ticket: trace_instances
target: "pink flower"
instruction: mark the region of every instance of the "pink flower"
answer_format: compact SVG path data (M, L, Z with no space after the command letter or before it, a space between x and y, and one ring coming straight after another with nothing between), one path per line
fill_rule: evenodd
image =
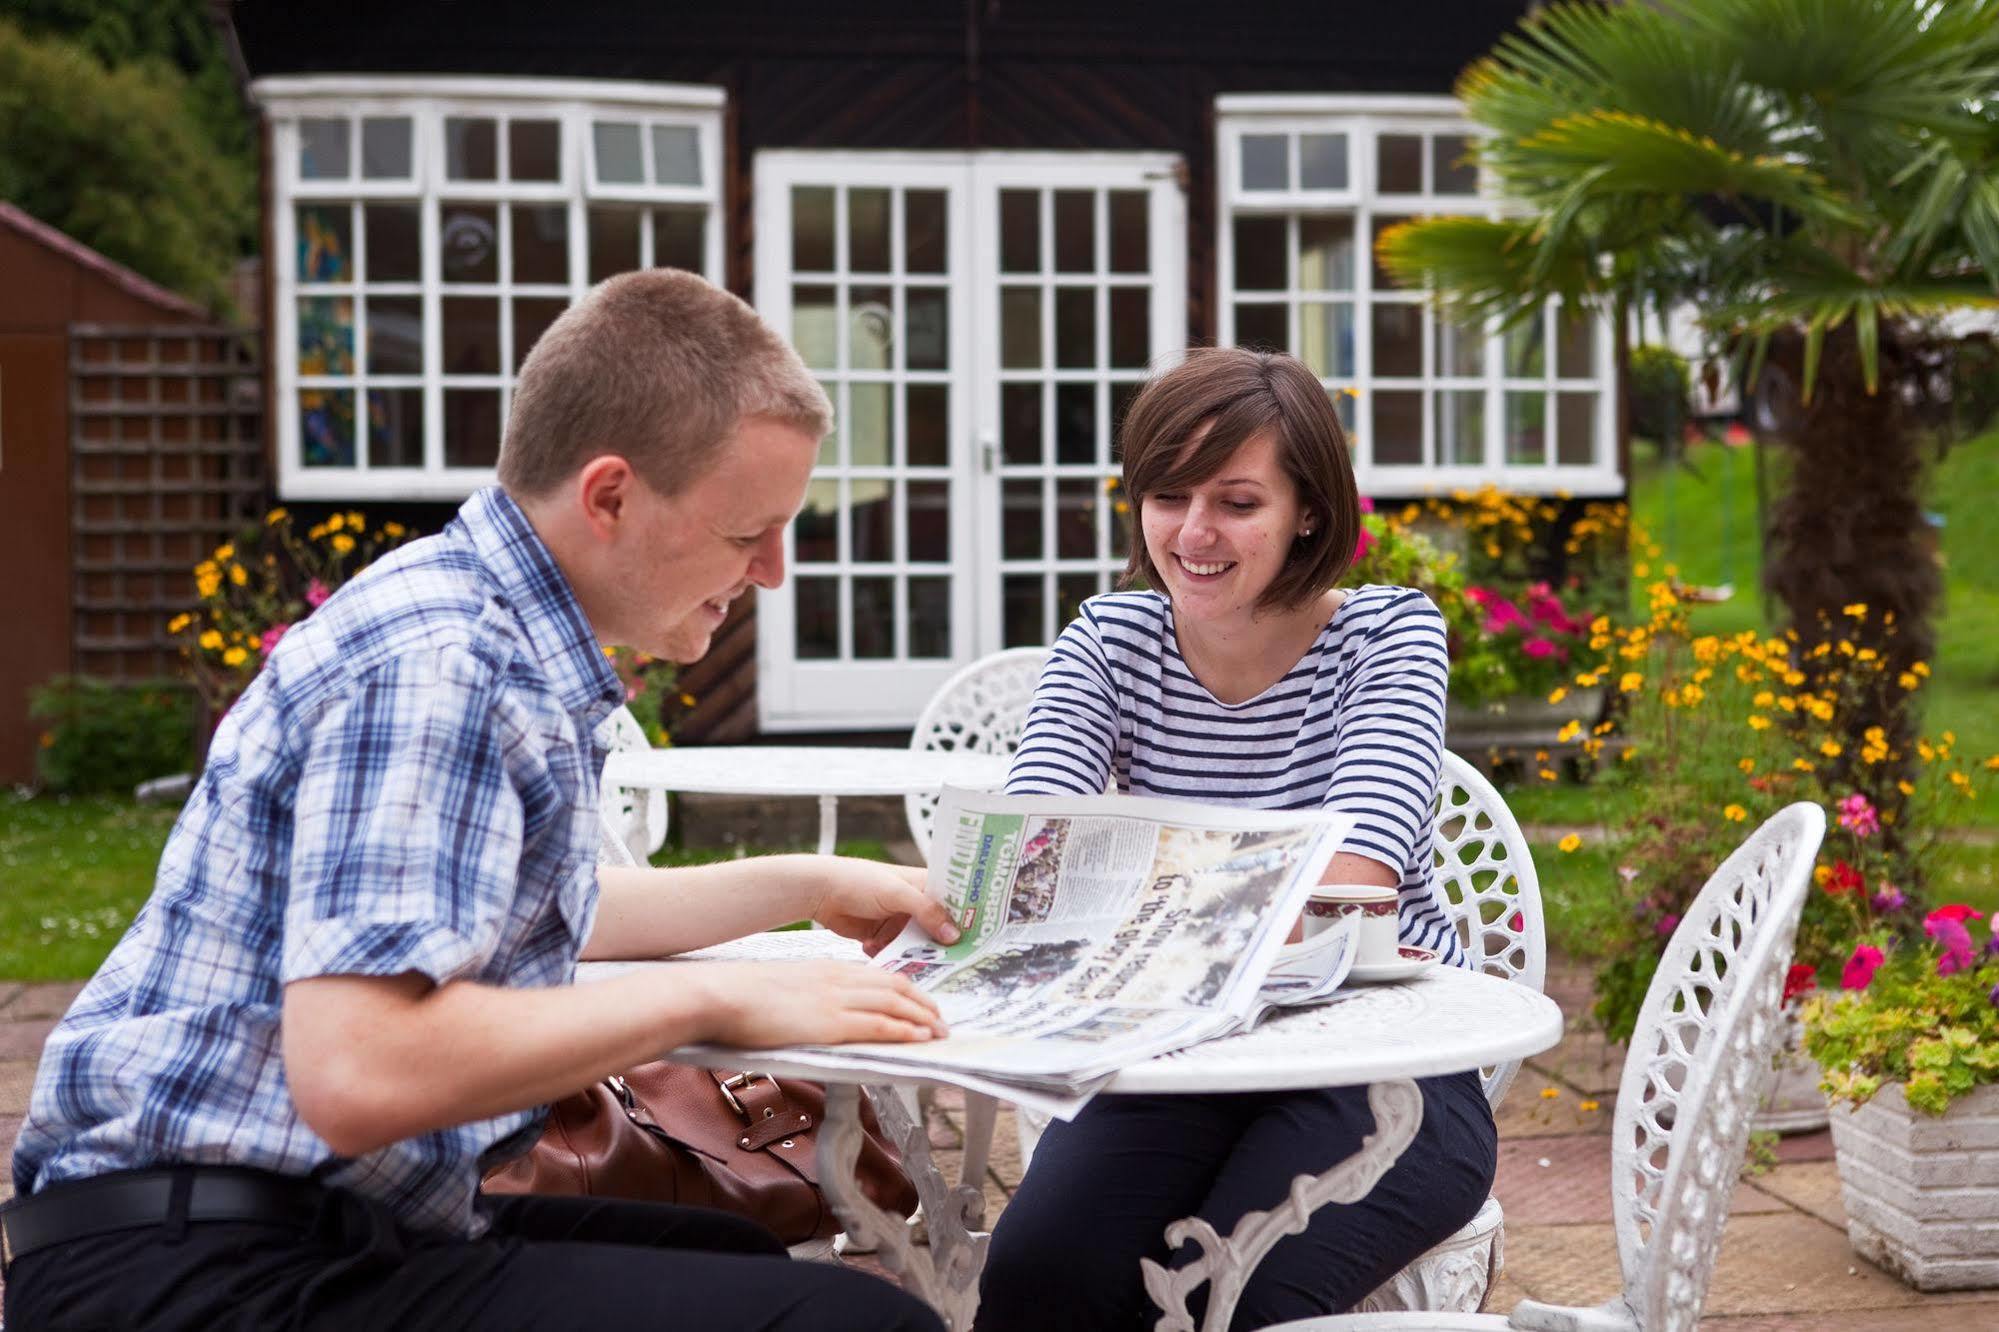
M1940 976L1949 976L1974 967L1977 961L1977 955L1967 930L1960 921L1952 919L1937 919L1934 913L1925 925L1925 932L1939 944L1943 951L1938 961L1937 971Z
M260 636L260 652L263 659L267 660L277 644L291 626L287 623L274 623L266 628Z
M1674 931L1680 922L1679 915L1669 913L1661 918L1655 928L1655 932L1661 937L1669 937Z
M1353 558L1356 562L1366 557L1375 540L1373 536L1363 525L1359 530Z
M1906 903L1906 896L1892 883L1884 881L1871 899L1873 908L1877 913L1888 913L1901 909Z
M315 578L311 580L304 594L304 599L310 608L316 609L331 597L331 591L320 579Z
M1560 648L1549 639L1536 635L1525 639L1522 644L1522 650L1525 655L1541 660L1559 657L1563 655Z
M1375 506L1370 498L1365 496L1360 496L1358 500L1360 512L1364 514L1369 514L1376 511Z
M1859 837L1865 838L1879 831L1880 824L1877 811L1863 794L1855 792L1839 802L1838 823Z
M1984 914L1966 904L1958 903L1939 907L1930 912L1925 919L1925 928L1933 921L1951 921L1961 923L1968 919L1984 919Z
M1844 966L1841 979L1842 988L1848 990L1865 990L1870 985L1876 971L1882 966L1885 959L1882 951L1877 947L1867 944L1859 944Z

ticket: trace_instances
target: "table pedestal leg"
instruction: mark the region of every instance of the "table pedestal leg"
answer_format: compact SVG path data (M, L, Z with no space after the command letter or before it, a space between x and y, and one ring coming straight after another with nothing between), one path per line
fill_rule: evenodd
M952 1332L969 1332L977 1306L979 1281L990 1236L972 1230L983 1211L983 1194L976 1181L947 1186L929 1154L927 1126L911 1117L893 1087L870 1088L870 1097L886 1135L901 1153L903 1164L918 1191L929 1231L928 1248L913 1245L904 1220L871 1202L859 1188L854 1173L863 1137L858 1108L859 1089L851 1084L829 1084L817 1151L821 1185L848 1233L876 1247L881 1263L900 1278L903 1288L932 1305Z
M820 810L819 836L817 849L819 854L828 855L834 853L837 816L837 797L832 795L822 795L818 797Z
M1352 1203L1366 1196L1413 1140L1422 1119L1422 1095L1412 1080L1396 1080L1370 1085L1368 1098L1377 1125L1356 1153L1317 1176L1295 1176L1285 1201L1268 1211L1247 1213L1226 1238L1199 1217L1179 1220L1165 1230L1170 1251L1191 1240L1202 1253L1186 1266L1171 1270L1150 1259L1140 1260L1145 1289L1162 1312L1154 1332L1194 1332L1195 1325L1187 1308L1187 1297L1205 1281L1211 1285L1201 1332L1226 1332L1246 1282L1258 1263L1282 1237L1304 1231L1314 1210L1328 1202Z

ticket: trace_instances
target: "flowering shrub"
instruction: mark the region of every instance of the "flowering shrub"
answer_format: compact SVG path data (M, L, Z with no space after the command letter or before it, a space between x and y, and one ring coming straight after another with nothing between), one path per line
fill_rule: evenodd
M172 680L119 683L74 676L58 676L31 692L28 717L45 728L39 734L36 769L41 785L51 793L68 794L131 790L139 782L187 769L193 756L193 702L184 685Z
M1976 910L1956 903L1933 911L1924 920L1923 939L1863 941L1855 946L1843 969L1840 992L1822 992L1805 1004L1806 1049L1824 1069L1823 1089L1834 1098L1862 1105L1887 1082L1901 1082L1909 1105L1925 1114L1942 1115L1952 1100L1982 1085L1999 1083L1999 938ZM1986 936L1981 948L1973 931Z
M193 569L199 603L196 610L174 617L167 630L179 638L190 676L213 717L219 717L250 683L287 630L318 607L352 576L412 535L400 524L388 521L371 530L361 512L335 513L300 536L290 511L276 507Z
M667 747L679 722L697 703L695 696L677 688L677 667L670 661L628 648L605 647L605 654L623 684L625 703L652 744Z

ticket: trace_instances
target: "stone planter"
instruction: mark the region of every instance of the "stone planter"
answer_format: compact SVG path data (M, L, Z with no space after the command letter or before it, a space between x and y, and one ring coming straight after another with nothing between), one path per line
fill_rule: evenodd
M1856 1251L1922 1291L1999 1287L1999 1085L1986 1085L1953 1102L1945 1116L1934 1118L1909 1109L1899 1084L1890 1084L1863 1107L1835 1104L1829 1115L1850 1238Z
M1783 1039L1775 1058L1775 1073L1762 1105L1752 1123L1752 1130L1782 1134L1813 1132L1825 1128L1830 1120L1827 1097L1819 1088L1821 1068L1803 1049L1803 1027L1793 1010L1787 1010Z
M1596 722L1603 708L1604 690L1600 688L1572 689L1559 704L1549 704L1545 695L1522 695L1471 705L1451 701L1447 705L1447 745L1459 753L1479 753L1491 749L1512 750L1557 748L1557 736L1569 721L1580 721L1586 729Z

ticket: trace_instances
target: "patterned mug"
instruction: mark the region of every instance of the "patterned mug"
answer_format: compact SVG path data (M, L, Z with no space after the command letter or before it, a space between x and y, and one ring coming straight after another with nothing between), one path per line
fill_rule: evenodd
M1359 965L1380 965L1397 961L1399 944L1398 891L1392 887L1361 884L1322 884L1311 894L1304 913L1303 934L1308 938L1327 928L1336 920L1345 916L1357 916L1355 963Z

